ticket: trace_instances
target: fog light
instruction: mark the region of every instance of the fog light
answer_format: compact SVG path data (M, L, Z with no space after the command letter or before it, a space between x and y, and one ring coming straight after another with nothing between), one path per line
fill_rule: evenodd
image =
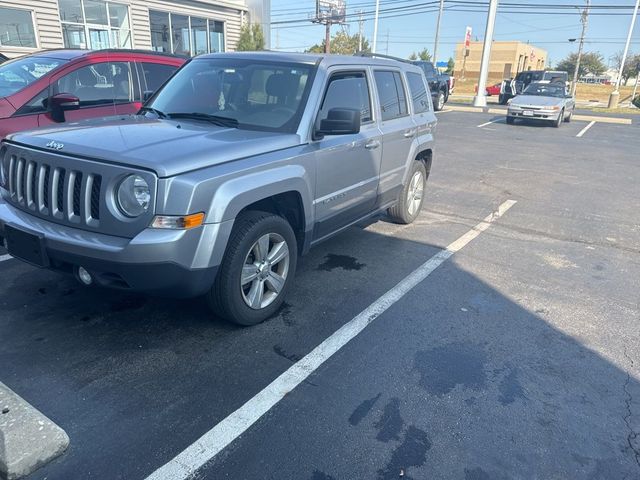
M91 285L93 282L93 277L84 267L80 266L77 269L77 276L81 283L82 283L87 286Z

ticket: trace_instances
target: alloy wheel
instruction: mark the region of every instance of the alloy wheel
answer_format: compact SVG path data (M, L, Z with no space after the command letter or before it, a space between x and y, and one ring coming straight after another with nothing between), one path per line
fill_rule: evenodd
M424 192L424 177L421 171L416 171L413 176L410 182L407 195L407 209L410 216L414 216L417 212L421 205Z
M250 308L257 310L265 308L274 302L284 287L289 271L290 256L288 244L283 237L276 233L267 233L259 238L250 249L245 259L242 270L240 286L243 299Z

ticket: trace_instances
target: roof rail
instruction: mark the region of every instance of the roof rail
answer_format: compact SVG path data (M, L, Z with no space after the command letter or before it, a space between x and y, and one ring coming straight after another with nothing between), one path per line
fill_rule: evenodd
M411 64L412 62L406 59L401 58L383 54L369 52L367 51L361 51L355 53L354 56L366 57L373 58L381 58L398 61L404 63L406 63Z
M153 50L137 49L125 49L109 48L104 49L92 50L87 50L87 53L126 53L143 54L172 57L185 59L189 59L190 57L186 55L178 54L171 53L159 52Z

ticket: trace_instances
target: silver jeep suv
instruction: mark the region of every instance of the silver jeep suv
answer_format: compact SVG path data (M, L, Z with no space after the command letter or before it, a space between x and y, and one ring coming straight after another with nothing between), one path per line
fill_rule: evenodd
M231 53L199 56L185 65L147 102L138 115L90 120L60 127L13 134L0 144L0 236L11 255L37 266L74 273L82 283L180 297L206 296L217 314L239 324L253 325L276 313L292 283L298 256L314 245L349 226L387 211L396 222L411 223L420 211L432 159L435 118L426 81L420 67L384 58L267 53Z

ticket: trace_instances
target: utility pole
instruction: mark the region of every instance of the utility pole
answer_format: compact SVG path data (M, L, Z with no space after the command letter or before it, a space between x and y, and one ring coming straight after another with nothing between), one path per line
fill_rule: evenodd
M436 28L434 45L433 56L433 62L435 67L437 68L437 64L438 56L439 36L441 23L441 19L443 14L444 4L444 0L440 0L439 12L438 15Z
M583 10L581 15L582 29L579 45L578 54L574 74L571 92L574 97L575 97L578 79L579 79L579 72L581 61L585 37L588 23L588 19L590 4L590 0L586 0L586 8Z
M377 35L378 31L379 13L379 1L381 0L376 0L375 12L374 25L373 44L372 49L372 53L376 53L377 51Z
M359 32L358 36L359 42L358 51L361 52L363 47L363 33L364 25L363 12L361 9L358 13L359 15L359 21L358 19L359 27Z
M484 107L487 105L486 98L486 88L489 70L492 44L496 16L498 5L498 0L490 0L483 48L477 94L474 99L474 106L480 107Z
M614 92L611 93L609 100L608 108L615 108L618 106L619 96L620 96L619 89L630 44L631 39L633 32L638 12L640 5L640 0L636 0L636 2L629 30L623 55L616 83Z
M326 30L325 33L325 54L329 54L330 52L330 42L331 26L331 22L328 18L325 23Z

